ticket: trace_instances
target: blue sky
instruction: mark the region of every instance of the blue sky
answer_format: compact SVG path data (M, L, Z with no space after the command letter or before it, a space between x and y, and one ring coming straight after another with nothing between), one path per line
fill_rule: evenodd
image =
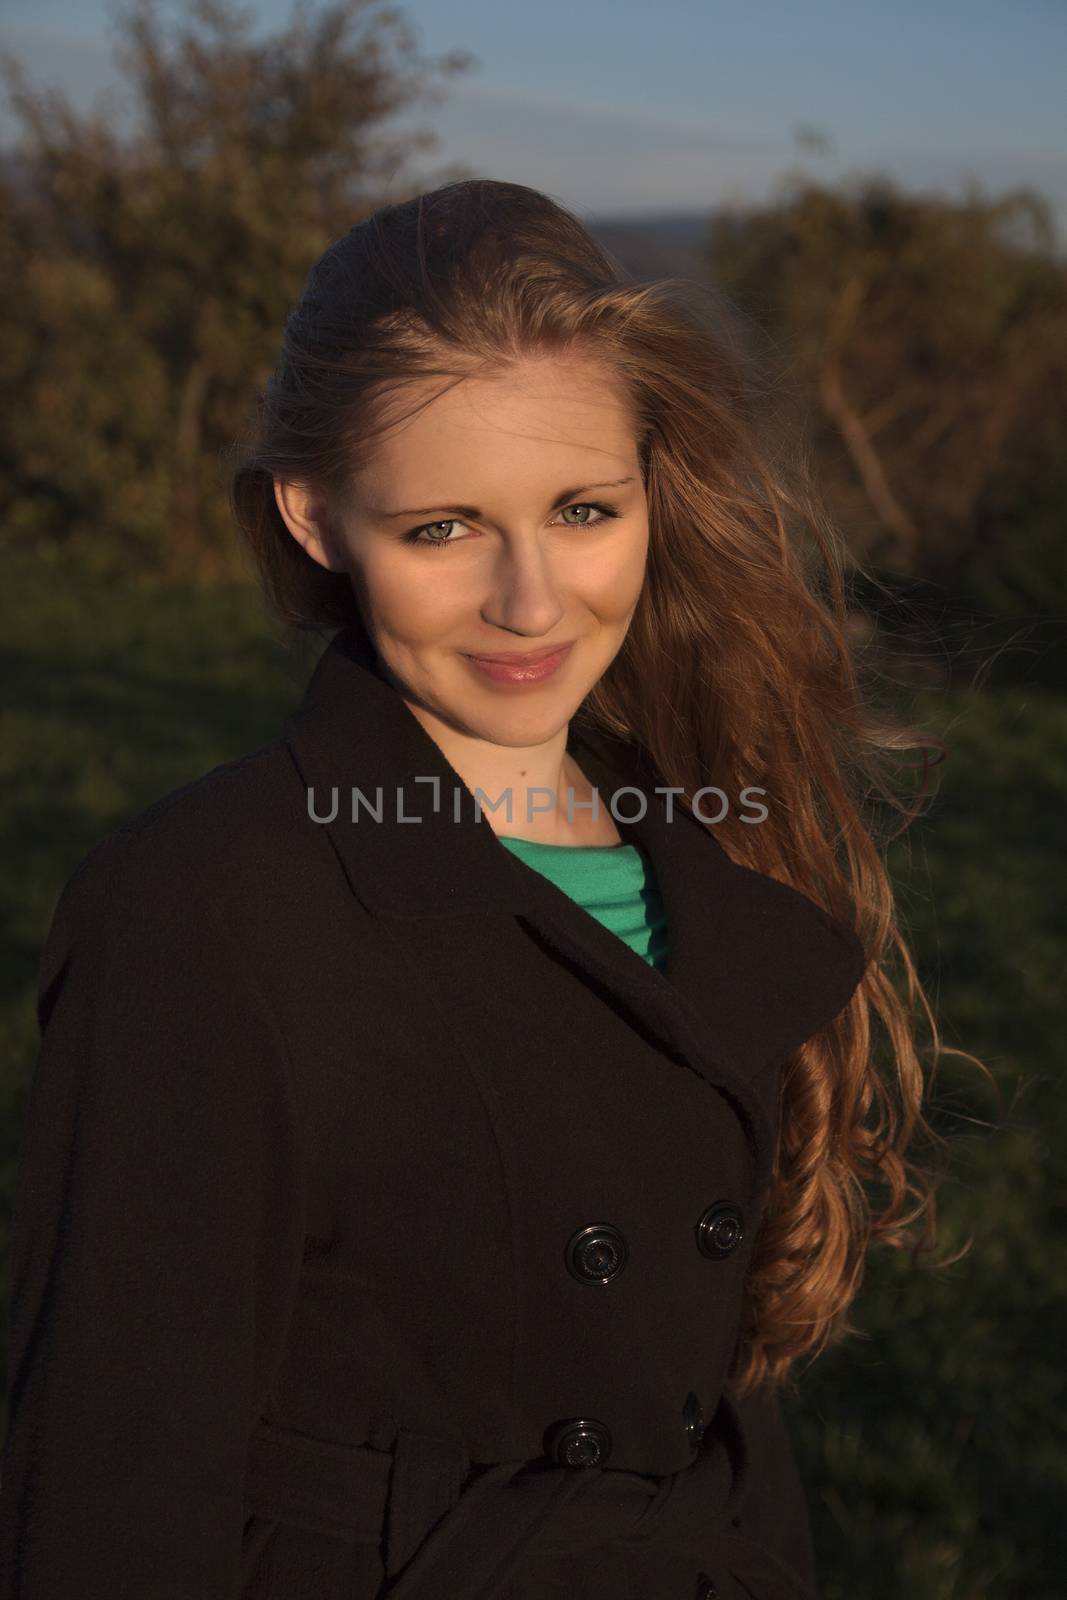
M447 82L445 102L413 110L393 126L430 125L441 135L438 149L422 158L421 171L460 161L480 175L533 184L586 216L708 208L727 199L758 203L788 169L799 167L829 182L858 171L884 171L909 187L958 194L969 180L993 194L1026 182L1049 196L1067 238L1067 0L893 0L893 4L838 0L658 0L535 0L398 0L424 56L464 47L478 58L477 68ZM78 107L88 107L99 89L118 82L110 57L114 0L4 0L3 44L24 63L34 84L62 87ZM292 9L280 0L246 3L263 32L285 23ZM795 134L800 126L816 127L832 142L829 154L801 150ZM0 141L9 142L16 126L3 95ZM164 17L181 11L173 0L161 7Z

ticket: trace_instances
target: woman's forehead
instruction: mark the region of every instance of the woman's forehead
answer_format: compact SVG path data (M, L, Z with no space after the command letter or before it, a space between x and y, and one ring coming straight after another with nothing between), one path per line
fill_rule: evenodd
M590 482L620 477L632 463L635 447L633 420L625 398L606 386L595 374L548 375L541 373L492 380L467 379L432 398L377 437L357 477L362 493L371 504L382 505L399 477L403 479L404 499L396 504L417 506L427 496L473 494L472 479L489 484L520 467L537 479L542 475L588 478Z

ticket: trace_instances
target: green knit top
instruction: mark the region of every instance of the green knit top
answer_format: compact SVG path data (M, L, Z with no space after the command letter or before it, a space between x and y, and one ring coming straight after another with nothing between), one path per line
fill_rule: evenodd
M530 867L541 873L653 966L662 971L667 957L666 919L653 868L645 853L635 845L595 846L571 846L534 842L523 838L499 836L501 842Z

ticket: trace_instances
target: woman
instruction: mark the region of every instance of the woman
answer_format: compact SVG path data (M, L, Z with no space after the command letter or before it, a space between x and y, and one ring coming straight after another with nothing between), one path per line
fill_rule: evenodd
M806 1502L779 1403L794 1366L842 1336L870 1241L909 1242L905 1224L933 1213L933 1189L905 1163L925 1091L905 1006L886 975L894 947L914 983L880 851L859 810L892 735L864 704L847 644L839 546L766 444L739 350L694 290L628 281L564 209L522 185L467 181L374 214L324 253L290 317L256 439L234 471L233 505L277 614L294 630L337 629L280 738L165 797L90 851L61 894L40 969L41 1051L24 1128L12 1253L10 1424L0 1494L0 1595L57 1600L552 1600L804 1600L818 1594ZM874 1018L887 1030L890 1067L879 1074L870 1043ZM859 1180L888 1185L886 1208L872 1217Z

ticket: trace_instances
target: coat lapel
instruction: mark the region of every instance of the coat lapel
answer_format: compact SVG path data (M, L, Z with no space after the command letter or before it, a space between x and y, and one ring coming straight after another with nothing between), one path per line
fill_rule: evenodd
M733 862L706 827L655 789L657 778L623 745L572 722L568 745L605 806L620 791L616 807L627 816L640 810L639 790L648 800L644 815L616 822L621 836L647 852L663 896L670 954L666 972L658 972L548 880L511 853L477 811L475 798L397 692L377 671L373 650L361 628L350 626L336 635L319 660L301 704L285 721L284 738L308 792L308 825L324 827L353 893L375 917L418 919L408 927L425 931L428 952L441 937L440 919L471 912L506 912L518 917L634 1019L653 1031L679 1063L706 1078L733 1101L753 1144L757 1188L769 1180L776 1132L777 1065L845 1006L862 977L867 959L857 936L797 890Z

